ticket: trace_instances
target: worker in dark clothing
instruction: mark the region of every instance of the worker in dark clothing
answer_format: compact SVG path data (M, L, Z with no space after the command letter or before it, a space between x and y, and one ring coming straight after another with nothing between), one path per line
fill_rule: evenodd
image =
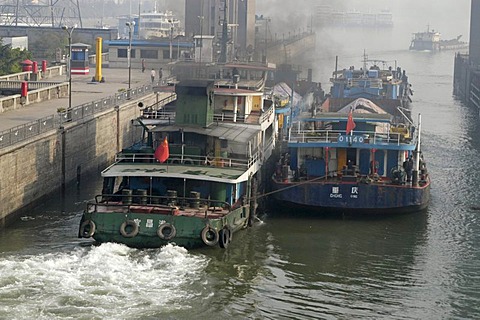
M413 159L411 154L408 159L407 158L403 164L403 166L405 170L407 179L407 183L411 182L413 167Z

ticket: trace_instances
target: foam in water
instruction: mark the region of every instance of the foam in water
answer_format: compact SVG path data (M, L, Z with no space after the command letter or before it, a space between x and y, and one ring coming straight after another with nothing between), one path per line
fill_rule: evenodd
M133 308L137 316L153 314L161 311L178 310L189 304L182 302L202 294L192 289L192 283L201 279L209 260L203 256L189 254L186 249L172 245L168 245L158 250L135 250L119 244L108 243L95 247L80 248L68 253L51 253L42 255L5 257L0 262L0 288L0 318L63 318L82 314L88 318L128 318Z

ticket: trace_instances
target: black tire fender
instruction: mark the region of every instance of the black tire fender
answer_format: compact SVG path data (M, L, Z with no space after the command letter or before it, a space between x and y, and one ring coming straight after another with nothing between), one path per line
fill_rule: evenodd
M157 234L160 238L164 240L168 240L173 239L176 235L176 229L172 224L168 223L164 223L160 225L157 230ZM169 232L165 232L168 230L170 230Z
M217 230L207 225L202 231L201 234L202 241L208 246L213 246L217 244L219 240L219 234Z
M231 239L231 230L227 227L225 227L219 231L219 246L222 248L227 248L230 243Z
M81 224L80 229L80 234L82 238L88 238L92 237L95 233L96 229L96 226L94 222L90 220L86 220Z
M132 220L128 220L123 222L120 228L120 232L123 237L127 238L131 238L135 237L138 233L139 232L139 228L136 222ZM133 229L129 232L127 232L127 227L131 227Z

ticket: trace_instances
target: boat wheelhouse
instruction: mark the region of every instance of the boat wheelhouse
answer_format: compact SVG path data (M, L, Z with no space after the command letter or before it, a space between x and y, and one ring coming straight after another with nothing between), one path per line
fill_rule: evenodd
M436 51L440 50L440 40L441 34L432 29L431 31L428 25L427 30L428 31L414 33L411 42L409 50L428 51Z
M261 72L262 78L255 78L252 72L243 73L238 66L224 66L233 77L214 80L184 80L177 83L175 89L177 96L176 104L173 110L155 105L142 107L142 116L135 121L144 128L145 135L143 140L120 153L114 163L102 172L104 179L104 188L96 200L89 203L80 223L79 237L92 237L98 242L115 241L134 247L159 247L170 242L189 248L220 245L223 249L231 243L233 233L254 223L257 204L255 196L261 185L261 173L275 146L275 118L273 102L264 94L267 72ZM240 79L239 74L245 74L245 80Z
M388 66L389 62L382 60L371 60L364 54L362 68L356 68L352 66L347 69L339 70L334 71L330 80L332 84L330 96L325 103L331 111L337 111L358 98L365 98L379 105L388 113L395 114L398 107L408 109L413 93L406 71L397 66Z

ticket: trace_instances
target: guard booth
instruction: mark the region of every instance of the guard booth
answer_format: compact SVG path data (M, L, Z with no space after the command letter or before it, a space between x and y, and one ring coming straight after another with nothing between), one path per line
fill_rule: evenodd
M89 75L89 61L88 57L90 45L81 43L76 43L71 45L72 54L71 61L71 73L74 74ZM69 49L67 45L67 50Z

